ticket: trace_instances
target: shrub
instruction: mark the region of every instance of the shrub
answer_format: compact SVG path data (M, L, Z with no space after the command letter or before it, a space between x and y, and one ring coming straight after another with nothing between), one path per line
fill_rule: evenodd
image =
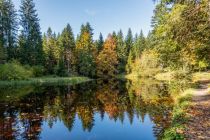
M174 71L174 73L172 75L173 78L176 79L186 79L190 78L190 71L185 69L181 69Z
M42 66L36 65L38 66L33 66L32 68L33 74L35 77L39 77L44 75L45 70L43 66Z
M199 71L202 71L207 69L208 67L209 66L207 61L203 60L202 60L198 62L198 67Z
M33 74L31 70L29 68L29 70L22 66L17 62L12 62L10 63L5 64L1 65L0 66L0 80L24 80L29 78L32 77Z
M161 67L159 63L158 53L154 50L145 50L142 54L140 58L137 58L134 62L132 66L132 73L135 73L140 76L145 77L151 77L160 72L161 71Z

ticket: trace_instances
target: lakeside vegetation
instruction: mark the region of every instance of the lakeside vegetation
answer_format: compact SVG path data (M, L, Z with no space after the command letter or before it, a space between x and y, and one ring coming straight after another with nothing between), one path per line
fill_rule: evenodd
M186 126L186 125L190 119L194 119L192 117L196 117L191 114L191 116L188 113L192 106L196 105L194 103L193 105L192 98L194 96L198 96L199 99L200 94L203 94L205 97L205 93L201 93L206 91L205 90L201 90L199 87L203 86L203 84L207 84L207 91L209 91L210 83L209 85L210 77L210 72L195 72L197 73L190 74L188 78L189 87L184 89L184 90L179 92L178 96L175 96L174 98L176 102L172 112L172 120L169 127L165 130L163 137L164 140L178 139L179 140L184 139L182 140L187 139L186 134L186 127L190 127L188 126L190 125ZM160 80L162 81L166 81L171 82L179 80L177 79L173 76L174 72L170 72L172 73L162 73L155 76L155 78ZM199 93L198 95L198 90L200 90ZM182 79L185 80L187 79Z
M91 80L92 79L90 79L86 77L78 77L74 76L76 77L42 77L30 78L26 80L22 80L6 81L0 81L0 87L11 86L19 86L34 85L38 86L45 85L49 86L50 85L73 85L78 84L83 82L87 82Z
M176 101L174 108L173 106L172 117L172 119L170 125L165 131L163 136L163 140L184 140L185 138L184 130L185 128L185 124L189 118L189 116L187 114L187 110L192 103L191 102L192 96L190 92L189 94L185 95L183 95L177 99L177 103Z

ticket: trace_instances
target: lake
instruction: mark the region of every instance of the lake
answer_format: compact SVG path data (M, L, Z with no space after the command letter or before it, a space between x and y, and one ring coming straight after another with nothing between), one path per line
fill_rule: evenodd
M179 91L176 84L167 84L155 81L151 79L143 79L135 82L127 80L117 80L113 79L108 81L97 80L72 86L43 86L11 87L0 88L0 140L7 140L13 139L22 140L26 139L57 140L67 140L71 139L76 140L141 140L147 140L160 139L164 131L168 127L171 118L171 114L174 104L174 100L173 98Z

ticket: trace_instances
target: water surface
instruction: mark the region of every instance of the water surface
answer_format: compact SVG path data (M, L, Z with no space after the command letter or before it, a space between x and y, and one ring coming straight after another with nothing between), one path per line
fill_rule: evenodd
M71 139L78 140L114 140L118 139L123 140L148 140L159 139L163 133L165 128L169 125L174 102L173 97L175 92L173 87L163 83L154 81L154 80L145 79L136 82L115 80L101 81L94 81L73 86L59 86L31 87L1 88L0 93L0 139L5 140L15 139L19 140L26 139L59 140L67 140Z

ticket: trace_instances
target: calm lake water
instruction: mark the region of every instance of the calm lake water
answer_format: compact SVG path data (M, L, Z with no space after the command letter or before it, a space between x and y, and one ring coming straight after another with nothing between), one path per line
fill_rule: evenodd
M0 88L0 140L6 140L15 139L20 140L26 139L59 140L141 140L148 140L159 139L163 133L165 128L167 128L170 122L172 109L174 104L173 96L178 93L177 85L169 85L151 80L148 79L144 80L140 80L135 82L114 80L104 81L94 81L73 86L59 86L31 87L33 86L10 88Z

